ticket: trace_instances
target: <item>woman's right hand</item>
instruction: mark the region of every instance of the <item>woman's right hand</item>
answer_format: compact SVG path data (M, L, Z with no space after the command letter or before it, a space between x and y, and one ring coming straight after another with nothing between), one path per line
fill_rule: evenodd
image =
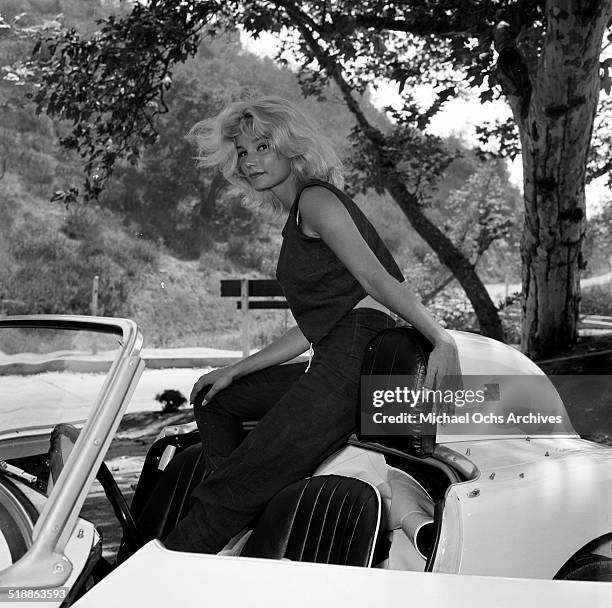
M231 365L226 367L217 369L201 376L194 385L190 395L190 403L196 406L200 405L204 405L218 392L229 386L235 378L236 374Z

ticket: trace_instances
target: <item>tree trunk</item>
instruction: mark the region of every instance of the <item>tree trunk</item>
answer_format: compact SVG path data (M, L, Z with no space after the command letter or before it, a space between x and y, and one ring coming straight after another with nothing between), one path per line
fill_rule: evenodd
M202 222L207 222L214 214L218 197L226 185L226 180L220 172L216 172L207 188L202 187L200 191L200 201L198 214Z
M386 185L388 190L415 230L427 243L460 283L472 305L483 334L498 340L504 341L503 329L497 310L476 271L465 255L426 217L404 184L398 180L391 178Z
M609 1L549 0L546 4L547 29L536 73L531 75L530 82L513 88L511 78L517 84L517 70L508 61L500 67L503 49L499 49L498 69L502 72L502 87L510 104L521 135L524 178L525 223L522 243L523 303L522 350L531 357L537 359L553 355L576 342L580 296L580 272L584 265L581 250L586 225L585 184L586 163L600 87L599 58L604 30L612 13L612 5ZM504 69L508 79L503 81Z

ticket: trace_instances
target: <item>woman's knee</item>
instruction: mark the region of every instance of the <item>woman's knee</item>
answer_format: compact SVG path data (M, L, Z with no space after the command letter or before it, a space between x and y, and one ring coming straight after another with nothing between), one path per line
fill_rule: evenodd
M236 402L234 397L233 399L229 387L214 395L211 399L204 404L194 406L194 413L202 415L210 414L223 415L232 415L232 409L231 404Z

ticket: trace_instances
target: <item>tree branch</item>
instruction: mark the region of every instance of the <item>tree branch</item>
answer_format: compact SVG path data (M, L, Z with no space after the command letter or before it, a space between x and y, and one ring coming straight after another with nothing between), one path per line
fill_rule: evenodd
M443 22L438 19L427 21L421 18L412 20L406 19L401 20L373 15L358 15L353 21L357 28L373 28L377 30L385 30L403 32L413 34L417 36L423 36L434 35L451 37L466 34L466 26L456 21Z
M502 20L495 28L494 35L494 46L498 54L496 68L497 76L503 92L514 112L517 120L526 118L531 96L532 86L525 58L516 45L516 38L511 32L510 25Z
M606 175L612 172L612 158L602 165L594 169L589 170L587 169L587 183Z
M365 134L373 143L380 142L383 136L381 132L377 129L368 121L360 107L357 100L352 96L352 89L342 74L340 66L333 61L333 59L327 56L313 35L312 31L306 27L305 22L311 23L313 21L301 11L294 3L284 2L280 2L294 20L295 24L307 43L318 62L321 66L335 82L339 88L347 106L356 119ZM316 23L314 28L318 29Z
M448 276L435 287L424 295L421 299L422 304L425 305L427 304L439 293L449 284L457 278L452 274Z

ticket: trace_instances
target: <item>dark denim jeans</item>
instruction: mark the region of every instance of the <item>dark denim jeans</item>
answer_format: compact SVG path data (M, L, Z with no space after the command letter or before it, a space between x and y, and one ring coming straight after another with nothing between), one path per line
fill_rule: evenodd
M195 415L205 451L213 463L214 470L197 486L192 495L189 511L164 541L169 549L208 553L216 553L236 534L253 520L269 500L284 487L310 474L327 457L340 448L354 430L357 418L360 372L365 345L379 332L395 324L388 315L374 309L358 308L349 312L315 348L311 368L305 373L306 364L302 363L274 366L244 376L219 393L205 406L195 408ZM255 428L243 439L242 420L261 419Z

